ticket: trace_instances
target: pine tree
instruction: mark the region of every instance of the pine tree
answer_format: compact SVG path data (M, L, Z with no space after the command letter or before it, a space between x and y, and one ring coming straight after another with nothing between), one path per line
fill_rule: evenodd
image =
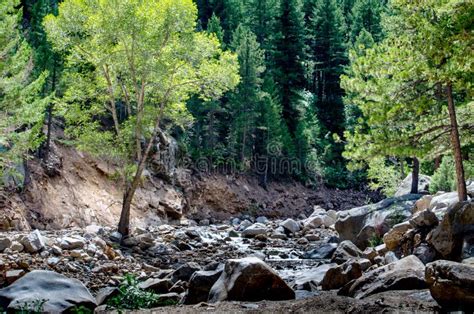
M232 137L237 140L231 142L237 143L238 149L237 149L240 162L245 163L247 158L252 156L253 141L255 137L255 123L256 109L261 96L261 87L262 81L261 76L265 69L263 52L260 48L255 35L247 27L240 25L233 34L233 39L231 45L232 49L237 53L240 67L240 71L241 81L235 92L230 97L230 108L232 111L232 118L233 122L230 131Z
M18 5L17 1L9 0L0 3L0 59L0 147L2 147L0 157L0 178L2 173L16 173L19 164L24 164L31 157L31 153L39 147L43 140L42 128L44 111L50 99L40 95L47 73L42 73L36 76L32 74L34 66L32 50L21 34L19 27L20 23L20 12L14 8ZM23 179L27 180L26 172Z
M381 15L385 8L385 1L375 0L356 0L353 6L351 14L350 35L350 42L354 44L361 31L364 29L371 34L373 38L376 42L380 41L383 37L383 31L381 23Z
M270 59L273 55L274 51L275 35L277 18L279 11L279 0L245 0L245 17L244 21L245 25L249 27L256 36L259 43L262 48L266 53L267 65L270 65Z
M60 79L60 74L62 66L62 61L58 53L53 50L50 43L47 40L46 33L42 24L44 17L49 14L57 14L58 6L58 0L37 0L39 1L24 0L24 5L23 9L24 15L24 23L28 25L27 34L28 41L33 49L35 62L34 74L38 75L46 71L49 74L46 80L42 90L43 95L54 93L56 92L56 88ZM46 127L46 138L41 151L43 159L46 161L49 157L51 144L51 136L54 111L54 102L52 101L47 107L45 113Z
M297 108L301 91L305 86L305 72L306 54L304 16L302 4L301 0L282 0L281 4L280 13L277 22L278 37L276 41L276 50L273 68L273 76L280 90L280 97L283 109L283 116L288 126L290 133L294 135L299 118L299 114Z
M344 110L342 100L343 92L339 85L340 80L339 77L343 72L343 68L346 63L346 52L344 42L344 22L341 10L338 6L335 0L316 0L313 4L312 13L308 27L309 36L309 53L313 66L308 87L316 96L316 105L319 119L326 131L341 135L344 129Z
M207 32L210 33L215 34L221 44L224 44L224 31L221 25L220 18L218 18L214 13L209 20L207 26Z

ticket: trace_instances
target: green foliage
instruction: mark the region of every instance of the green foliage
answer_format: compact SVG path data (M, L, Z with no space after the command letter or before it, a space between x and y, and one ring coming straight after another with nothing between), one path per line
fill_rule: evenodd
M4 148L0 153L0 178L3 178L2 174L11 175L17 175L17 166L30 157L30 153L39 147L43 139L42 129L43 113L51 97L41 97L41 93L47 74L46 72L41 74L36 78L32 75L34 67L31 48L23 37L19 28L20 12L16 9L17 1L8 1L0 2L0 60L0 147Z
M454 162L452 156L444 156L440 165L438 169L434 173L431 180L429 188L430 192L434 194L439 191L449 192L456 190L456 175Z
M383 237L375 233L369 238L369 247L375 248L376 247L384 243L383 241Z
M393 165L387 164L384 158L380 158L371 159L368 165L368 169L369 187L374 190L381 190L384 195L388 197L392 197L396 192L398 187L402 180L400 173L397 167Z
M161 121L170 121L169 126L187 127L191 121L185 103L194 94L206 101L219 98L224 92L234 87L239 81L236 56L229 52L222 51L215 35L195 31L197 9L191 0L168 1L120 1L89 1L69 0L61 3L58 16L48 15L44 23L55 49L63 54L67 60L63 82L66 87L61 103L62 112L67 122L67 131L77 142L78 147L122 165L122 170L133 169L144 152L141 146L143 137L149 140L154 132L166 127ZM123 171L123 178L130 178L129 171Z
M158 295L154 293L143 290L138 287L139 283L135 277L129 274L127 274L119 287L119 293L108 301L106 304L114 309L121 311L124 310L131 310L146 309L155 307L162 306L174 305L174 303L161 301Z

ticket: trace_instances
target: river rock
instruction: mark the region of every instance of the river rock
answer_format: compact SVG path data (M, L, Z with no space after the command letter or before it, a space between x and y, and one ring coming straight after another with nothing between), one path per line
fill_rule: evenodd
M183 301L184 304L196 304L202 302L206 302L209 297L209 293L212 287L221 275L223 271L223 264L222 267L218 267L216 270L206 271L196 271L192 276L189 282L189 286L186 294Z
M189 281L194 272L201 270L201 268L197 263L193 262L189 262L184 264L174 271L171 275L171 279L173 283L175 283L180 280L185 281Z
M317 286L319 286L326 274L328 270L338 265L333 263L331 264L324 264L313 269L306 269L297 273L294 284L296 285L296 290L300 290L317 291Z
M9 286L0 290L0 306L5 310L13 311L24 310L24 306L41 300L46 300L40 312L54 313L58 313L67 311L73 308L82 306L92 311L96 306L96 301L85 286L78 280L68 278L61 274L51 271L35 270L22 277Z
M87 241L83 238L78 236L67 236L69 237L65 237L60 241L59 245L61 249L68 250L82 249L85 245Z
M299 231L300 231L300 226L297 222L290 218L281 223L280 225L288 232L293 234Z
M425 268L422 262L417 257L410 255L393 263L377 268L364 274L359 278L343 287L339 292L340 295L345 295L359 299L364 298L373 294L391 290L405 290L422 289L426 287L424 276Z
M154 292L159 294L163 293L167 293L170 289L174 283L169 279L150 278L143 282L140 282L138 286L141 289L146 290L150 290Z
M209 296L209 302L215 302L227 300L246 301L275 300L287 300L295 298L295 292L280 278L276 272L260 259L253 257L249 257L241 259L231 259L226 262L223 273L211 289Z
M428 209L415 213L409 221L409 222L413 227L418 228L430 228L435 226L438 225L439 221L435 214L431 211Z
M386 246L387 250L395 250L400 244L402 240L404 235L408 230L412 229L412 224L411 226L410 222L406 221L395 225L383 236L383 241Z
M348 210L339 212L338 219L334 225L342 240L350 240L360 248L365 249L369 244L369 240L375 235L382 235L395 225L404 221L411 217L415 203L422 195L409 194L404 196L393 198L388 198L378 203L355 208Z
M303 257L306 259L327 259L331 258L334 252L338 246L338 244L334 243L327 243L323 245L310 251L305 253Z
M242 232L242 236L245 237L254 237L257 235L262 234L266 234L267 232L267 227L264 225L260 223L256 223L248 227Z
M474 234L474 202L462 202L456 204L449 209L441 222L432 232L427 238L428 241L440 255L447 259L460 260L462 253L464 238Z
M323 290L329 290L338 289L342 287L351 281L358 278L362 276L363 271L370 267L371 265L370 261L366 259L351 259L340 265L335 264L335 266L329 268L324 277L321 284Z
M432 263L427 264L425 274L425 278L430 290L432 297L446 310L463 310L468 312L474 310L474 266L467 264L463 264L451 261L439 260Z
M12 242L9 238L3 237L1 237L0 240L0 252L2 252L6 249L11 247Z
M355 245L350 241L347 240L340 243L335 251L332 256L331 261L338 264L342 264L349 260L354 258L363 257L364 255L362 251Z
M436 252L432 246L426 243L421 243L419 246L414 249L413 254L414 255L418 257L425 265L435 260L436 256Z
M457 192L451 192L447 193L442 193L438 195L434 195L430 203L429 209L433 211L444 208L448 208L453 206L454 205L459 202L459 197Z
M430 208L430 204L433 198L433 196L431 195L424 195L423 197L416 201L414 210L413 214L414 213L425 210Z
M412 173L410 173L401 183L398 188L394 196L397 197L405 195L410 194L411 190L412 178ZM419 192L428 191L429 185L431 181L431 177L421 174L419 175L418 190Z
M44 249L45 245L44 240L39 230L34 230L25 237L23 237L22 242L23 245L25 249L28 253L34 253L38 252L43 249Z

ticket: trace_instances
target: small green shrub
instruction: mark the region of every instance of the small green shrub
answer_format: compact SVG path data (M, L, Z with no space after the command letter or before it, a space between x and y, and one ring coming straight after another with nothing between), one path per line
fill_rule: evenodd
M449 192L456 189L456 174L454 162L451 156L444 156L440 165L438 169L434 173L432 177L429 189L431 193L435 193L439 191Z
M388 197L392 197L395 193L397 191L398 187L402 180L399 171L395 166L386 164L385 159L383 158L374 158L369 162L369 166L368 170L367 175L370 181L369 186L372 190L376 190L380 189L383 194Z
M375 247L381 244L383 244L383 240L382 236L381 236L376 233L375 232L369 240L369 246L374 248Z
M110 299L107 303L108 306L118 310L131 310L144 309L161 306L174 305L174 302L164 302L160 299L158 294L152 293L139 288L137 279L133 275L127 274L119 288L119 294L116 296Z

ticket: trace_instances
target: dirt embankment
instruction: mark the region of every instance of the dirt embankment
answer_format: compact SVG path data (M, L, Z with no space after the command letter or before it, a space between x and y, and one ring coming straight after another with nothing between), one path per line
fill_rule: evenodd
M328 209L343 210L366 203L368 198L365 192L331 190L324 187L314 190L294 181L280 182L270 182L266 190L258 185L257 178L246 175L191 175L188 170L178 169L178 179L173 184L156 176L151 171L147 173L142 186L137 192L132 209L132 225L143 227L165 220L179 219L182 215L195 219L221 220L246 214L251 215L264 215L270 217L288 217L311 213L314 205L320 205ZM0 230L33 228L44 229L58 229L95 224L111 226L117 223L121 208L121 183L113 179L115 168L101 160L98 160L67 146L56 144L54 152L61 165L52 173L46 170L39 160L29 160L29 169L31 176L31 182L22 193L14 192L0 191Z

